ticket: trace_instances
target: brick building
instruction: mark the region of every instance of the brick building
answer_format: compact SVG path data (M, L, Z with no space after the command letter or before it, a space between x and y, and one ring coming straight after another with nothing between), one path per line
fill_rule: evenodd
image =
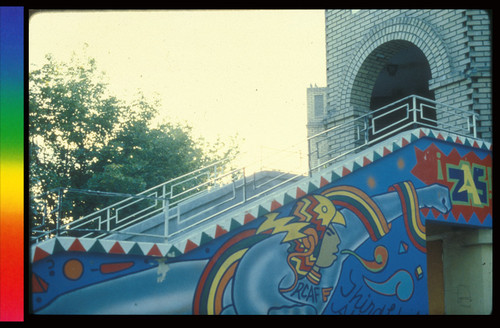
M307 137L309 138L324 131L325 127L325 123L327 94L327 87L322 87L312 86L307 89L307 115L308 119L307 126ZM323 149L318 149L316 145L312 145L313 149L309 149L309 153L323 153L327 151L327 145L323 143L322 145ZM310 156L309 166L314 167L318 165L318 156L313 156Z
M367 145L390 136L398 126L382 121L380 137L375 136L375 120L384 121L388 116L383 110L407 105L401 99L425 101L420 115L429 115L422 122L429 127L436 126L446 131L457 128L457 133L464 131L471 136L492 142L492 128L491 14L485 10L325 10L326 37L327 87L312 87L307 90L308 108L309 165L311 172L332 161L362 150ZM492 307L492 231L430 223L426 225L429 300L430 314L489 314ZM432 115L423 113L425 106L434 110Z
M488 141L492 141L491 62L491 27L489 11L481 10L325 10L327 88L312 88L307 92L316 95L320 91L325 93L324 117L308 114L308 136L342 124L409 95L417 95L434 101L439 106L446 106L474 113L476 122L454 122L454 115L443 116L437 115L437 125L475 124L477 137ZM359 135L360 126L356 137L351 133L338 133L327 142L330 148L334 145L351 144ZM315 146L319 149L326 147L319 144ZM314 103L309 100L309 104L314 107Z

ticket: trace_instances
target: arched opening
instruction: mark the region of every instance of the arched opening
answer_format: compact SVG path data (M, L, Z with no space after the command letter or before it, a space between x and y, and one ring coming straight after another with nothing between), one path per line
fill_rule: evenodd
M402 127L408 124L413 118L408 116L408 110L398 110L405 102L397 102L408 96L415 95L435 101L434 92L429 89L429 81L432 77L430 65L422 51L411 42L400 40L395 40L382 45L376 49L372 55L379 59L379 72L372 89L370 100L370 110L375 111L372 132L370 139L388 136L394 131L400 132L401 130L415 128L412 126ZM422 113L418 117L417 121L431 126L436 126L436 114L433 106L425 106L426 101L418 99L419 105L422 109Z
M431 78L431 70L428 62L425 56L421 50L410 42L399 40L380 46L376 56L385 57L386 61L375 82L371 96L370 109L374 110L410 95L417 95L434 100L434 93L428 89L428 82Z

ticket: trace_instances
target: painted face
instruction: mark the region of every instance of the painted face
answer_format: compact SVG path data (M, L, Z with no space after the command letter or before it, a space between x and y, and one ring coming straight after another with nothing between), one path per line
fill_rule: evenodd
M330 224L325 232L320 248L319 252L318 257L315 263L318 267L330 267L337 258L338 246L340 243L340 239L337 233L332 224Z

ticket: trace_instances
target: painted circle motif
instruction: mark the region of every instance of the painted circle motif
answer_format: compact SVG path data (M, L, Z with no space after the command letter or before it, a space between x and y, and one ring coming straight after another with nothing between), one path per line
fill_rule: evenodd
M65 277L71 280L76 280L80 278L83 273L83 267L82 263L78 260L74 259L70 259L64 264L63 271Z

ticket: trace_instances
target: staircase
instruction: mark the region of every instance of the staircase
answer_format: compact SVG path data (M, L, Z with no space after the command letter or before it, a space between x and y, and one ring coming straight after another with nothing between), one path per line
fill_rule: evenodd
M381 108L333 127L308 138L305 145L294 145L287 149L277 152L264 163L258 163L235 169L227 169L228 163L223 160L158 185L136 195L132 195L116 203L76 220L63 224L63 218L56 217L56 229L46 231L43 224L32 229L31 239L33 243L59 236L70 236L82 238L160 242L178 241L180 236L191 231L198 231L200 226L213 225L226 216L257 204L268 195L290 187L337 163L359 155L365 149L401 132L418 126L450 132L460 136L476 137L476 114L465 111L418 96L409 96ZM291 148L308 148L309 169L295 172L261 171L266 165L273 168L279 167L279 163L285 156L289 157ZM58 190L60 203L64 189ZM301 162L302 158L295 156L294 161ZM57 213L57 208L51 212Z
M416 96L411 96L363 116L358 117L340 126L336 126L308 139L309 161L316 159L307 172L287 173L274 170L255 171L248 175L248 167L223 171L219 169L223 163L217 163L164 183L121 201L82 218L66 224L59 223L57 229L49 231L34 229L31 251L31 262L35 263L63 252L92 252L112 256L123 254L173 260L181 257L256 220L328 185L334 185L349 178L352 174L365 168L384 161L400 149L413 145L424 139L429 139L464 145L484 151L491 151L491 143L476 138L475 125L476 115ZM394 122L384 122L384 129L390 128L391 134L383 133L376 129L378 120L391 111L403 111L406 115L397 115L398 119ZM39 275L34 275L35 294L40 295L48 291ZM352 137L349 142L342 144L332 144L332 139L344 133ZM33 310L41 309L56 296L54 295L38 302L34 301ZM432 122L425 114L430 109L434 110ZM320 144L329 144L325 149Z
M251 206L261 198L271 193L276 188L285 188L299 181L302 177L293 174L274 171L263 171L252 174L250 179L245 178L234 180L229 184L217 187L199 194L179 203L175 207L166 209L161 213L122 229L115 231L103 238L115 240L140 241L160 243L166 241L175 242L185 231L200 229L218 221L222 216L233 215L242 209L244 204Z

